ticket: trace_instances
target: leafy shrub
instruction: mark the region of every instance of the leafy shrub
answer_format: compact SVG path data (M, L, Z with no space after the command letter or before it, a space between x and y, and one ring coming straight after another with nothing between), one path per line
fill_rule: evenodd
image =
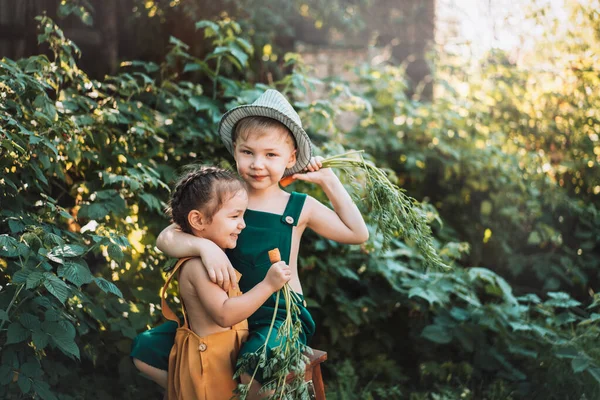
M294 104L322 153L338 153L344 148L363 148L416 198L423 199L440 255L455 269L444 274L425 271L412 243L397 241L384 253L377 234L367 246L342 246L308 233L303 241L301 280L318 328L313 346L329 351L329 361L324 365L329 397L341 399L389 398L434 399L598 398L600 362L597 345L600 299L592 293L597 282L599 219L595 200L598 179L597 153L598 74L583 56L557 73L569 77L569 85L546 89L534 82L539 73L512 66L498 53L458 91L446 73L460 78L462 71L439 62L437 79L445 91L432 104L405 97L402 68L359 66L356 83L314 80L298 55L284 56L290 72L273 85L300 100ZM158 296L165 259L154 247L155 236L167 223L162 211L173 175L183 165L194 162L229 165L227 154L216 135L216 124L225 109L253 101L267 86L237 80L252 54L253 44L232 19L197 23L212 51L202 60L191 55L186 44L174 38L163 63L136 61L123 63L120 73L96 82L76 66L78 50L48 18L40 18L40 41L49 45L53 55L0 61L0 166L3 171L0 195L0 264L2 271L0 299L0 395L4 398L131 398L151 395L157 388L144 382L134 370L128 356L132 337L160 321ZM326 85L323 99L302 102L307 86ZM338 122L349 111L359 117L356 126L346 133ZM297 182L297 188L325 201L319 189ZM348 190L359 190L348 177Z

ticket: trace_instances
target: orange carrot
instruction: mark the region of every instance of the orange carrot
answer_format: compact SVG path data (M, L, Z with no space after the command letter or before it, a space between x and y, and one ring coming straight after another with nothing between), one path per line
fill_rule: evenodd
M271 263L275 263L281 261L281 259L280 252L278 248L276 248L269 251L268 252L269 258Z
M286 177L285 176L282 180L281 178L280 182L279 182L282 187L285 187L289 185L295 181L296 179L291 175Z

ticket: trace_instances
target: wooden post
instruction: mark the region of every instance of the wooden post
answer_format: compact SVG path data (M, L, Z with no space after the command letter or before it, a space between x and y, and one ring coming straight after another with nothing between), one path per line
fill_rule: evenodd
M95 25L100 29L102 38L102 47L106 64L107 73L112 75L117 72L119 65L119 36L117 5L116 0L102 0L102 7L98 7L98 11L102 19Z
M387 47L391 49L392 62L398 64L407 63L406 73L411 85L408 94L413 95L416 89L422 87L421 98L431 100L433 93L433 88L430 76L431 71L426 61L426 55L432 47L435 37L435 10L436 0L376 0L374 6L365 11L365 18L369 30L377 34L377 45L383 47Z

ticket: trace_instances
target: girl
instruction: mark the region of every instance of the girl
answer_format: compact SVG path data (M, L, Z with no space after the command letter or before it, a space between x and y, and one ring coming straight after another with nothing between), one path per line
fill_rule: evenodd
M162 372L158 375L151 372L150 376L163 386L168 386L168 399L229 399L237 385L233 379L234 367L238 352L248 333L246 319L291 278L291 269L282 262L272 264L263 280L244 294L232 289L226 292L210 280L200 258L180 259L171 273L163 289L162 306L164 317L179 324L179 320L167 305L164 297L171 279L178 271L179 291L183 305L184 325L177 330L174 340L175 344L169 353L168 378ZM183 231L196 237L211 241L221 249L232 249L236 247L238 236L245 227L243 218L248 202L247 193L242 182L227 171L216 168L205 167L185 174L176 185L170 201L170 213L173 220ZM137 365L144 359L143 349L133 347Z

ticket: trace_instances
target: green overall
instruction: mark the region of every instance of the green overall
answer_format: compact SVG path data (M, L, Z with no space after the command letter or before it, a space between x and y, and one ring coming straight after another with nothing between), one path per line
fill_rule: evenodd
M242 292L247 292L265 278L267 272L271 265L268 254L269 249L279 248L282 260L289 264L293 228L297 225L307 194L292 192L283 215L247 209L244 218L247 227L239 235L236 248L226 252L234 268L243 275L239 283ZM172 346L177 325L173 323L166 323L138 335L133 343L131 356L160 369L167 370L169 353ZM265 341L273 315L276 295L275 293L248 319L249 327L249 337L240 350L239 357L245 354L255 352ZM300 309L300 320L303 328L300 339L303 344L308 344L315 330L315 324L310 314L303 304L298 304ZM285 304L281 295L275 324L278 328L285 318ZM277 335L272 333L267 346L269 350L278 344L276 340ZM262 377L256 377L260 383ZM303 296L298 296L303 302Z
M276 248L280 249L281 260L289 264L293 229L297 224L307 195L293 192L282 215L247 209L244 218L247 226L242 232L234 249L228 249L226 253L234 266L242 275L239 285L242 292L246 292L263 280L272 264L269 259L268 251ZM265 342L272 319L277 295L273 294L253 315L248 318L249 332L248 340L244 343L238 356L238 361L244 354L256 352ZM309 342L315 330L315 324L310 314L304 305L303 295L299 295L300 321L302 325L302 332L299 339L304 345ZM287 316L284 297L280 295L276 319L274 325L275 329L279 328ZM268 352L279 343L275 330L270 336L267 345ZM259 369L256 379L260 382L264 381Z

